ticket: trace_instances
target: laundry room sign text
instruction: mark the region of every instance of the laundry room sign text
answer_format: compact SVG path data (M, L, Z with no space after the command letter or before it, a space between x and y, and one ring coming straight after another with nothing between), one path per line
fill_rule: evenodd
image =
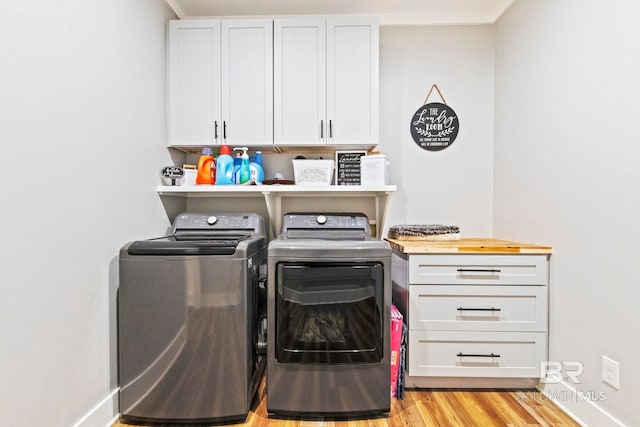
M437 87L437 85L433 85L426 98L424 105L419 108L412 117L410 127L411 136L415 143L421 148L430 151L438 151L446 148L454 142L459 132L459 120L455 111L444 102L444 98ZM438 91L444 103L431 102L433 103L426 103L434 87Z

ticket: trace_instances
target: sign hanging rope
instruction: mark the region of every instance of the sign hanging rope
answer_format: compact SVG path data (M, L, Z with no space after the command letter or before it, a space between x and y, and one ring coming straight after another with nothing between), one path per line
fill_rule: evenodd
M424 105L426 105L429 98L430 97L433 90L435 88L443 102L443 104L445 104L446 106L447 103L445 99L437 85L438 84L433 84L430 89L427 95L423 104Z

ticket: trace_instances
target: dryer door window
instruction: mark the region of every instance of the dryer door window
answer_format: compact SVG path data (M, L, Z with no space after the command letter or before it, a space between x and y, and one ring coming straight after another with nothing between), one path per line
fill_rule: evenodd
M380 263L314 263L284 262L277 265L276 332L276 358L281 363L368 363L381 362L383 355L383 332L382 323L384 266Z

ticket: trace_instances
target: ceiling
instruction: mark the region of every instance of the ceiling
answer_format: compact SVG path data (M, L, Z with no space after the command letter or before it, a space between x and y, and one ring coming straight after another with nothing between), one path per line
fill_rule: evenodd
M339 15L346 14L375 15L379 17L381 25L437 25L494 23L515 0L164 0L181 19L212 17L245 17L299 15Z

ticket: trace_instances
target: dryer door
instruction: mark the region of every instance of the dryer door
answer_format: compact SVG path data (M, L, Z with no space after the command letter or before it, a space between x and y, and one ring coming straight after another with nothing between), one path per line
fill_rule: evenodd
M283 262L277 265L276 274L277 289L276 306L276 357L280 363L329 363L333 364L350 363L376 363L381 361L383 356L383 264L374 262L324 263L320 262Z

